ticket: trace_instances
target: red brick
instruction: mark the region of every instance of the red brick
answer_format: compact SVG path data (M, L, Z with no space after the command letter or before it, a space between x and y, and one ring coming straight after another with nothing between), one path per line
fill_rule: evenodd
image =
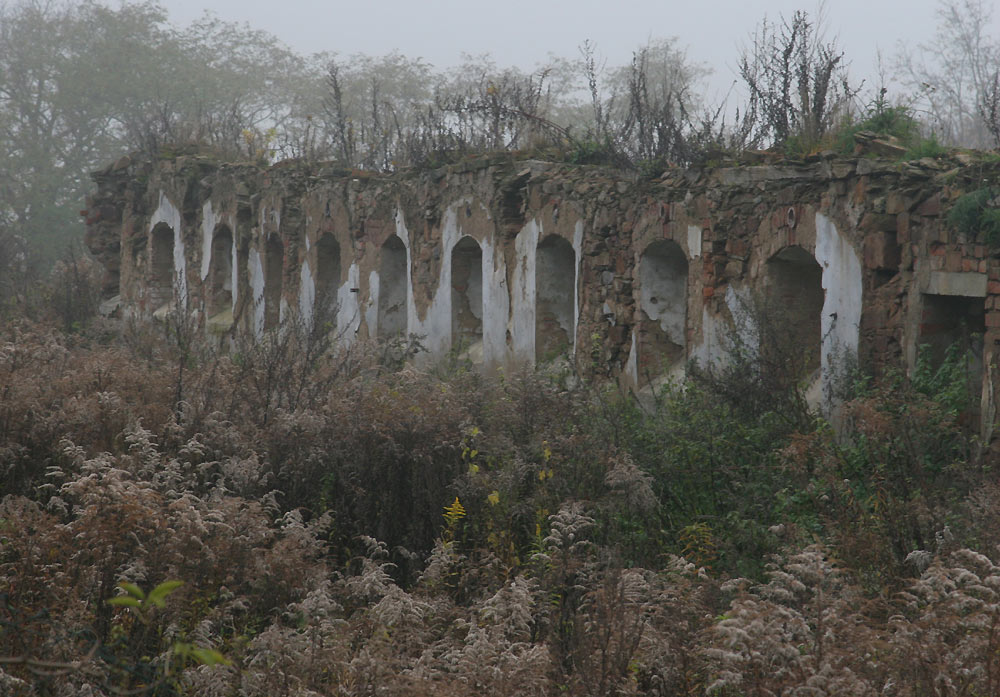
M1000 327L1000 312L994 311L986 314L985 321L985 325L988 327L995 328Z
M706 299L713 297L715 293L715 288L712 286L707 286L703 288L703 297Z
M1000 294L1000 281L988 281L987 292L992 295L996 295Z
M963 258L962 261L962 272L975 272L978 268L978 263L975 259Z
M940 215L941 209L941 196L939 191L933 195L922 203L920 205L917 209L917 214L924 216L936 216Z
M958 272L962 270L962 254L957 250L950 250L946 255L944 270L951 272Z
M909 214L902 213L896 216L896 223L897 239L900 244L907 244L910 240Z
M981 273L986 273L987 271L987 263L985 259L984 260L980 260L978 263L978 272Z

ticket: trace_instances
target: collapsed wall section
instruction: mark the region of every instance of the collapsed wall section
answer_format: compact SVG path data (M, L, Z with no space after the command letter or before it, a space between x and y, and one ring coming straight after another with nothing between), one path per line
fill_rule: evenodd
M104 294L120 298L121 312L146 318L177 310L197 316L211 333L264 333L292 322L321 323L340 341L387 340L411 333L421 336L427 362L451 355L491 370L521 365L568 364L573 371L642 392L683 373L688 361L723 362L736 341L772 360L788 379L807 383L816 402L833 400L846 366L857 360L876 373L898 364L913 366L924 343L938 354L945 343L964 342L982 356L974 371L984 424L995 418L994 349L1000 339L1000 253L966 231L958 234L944 219L952 202L999 172L997 164L939 160L899 163L817 156L809 161L669 171L653 181L599 168L488 157L429 171L408 171L386 176L290 161L265 169L249 164L221 163L194 151L157 162L126 158L94 176L99 188L88 203L88 245L108 270Z

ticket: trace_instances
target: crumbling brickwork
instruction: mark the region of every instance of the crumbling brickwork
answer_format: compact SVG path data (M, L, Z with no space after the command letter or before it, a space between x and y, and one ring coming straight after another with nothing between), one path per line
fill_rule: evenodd
M912 365L921 342L937 347L969 336L981 358L983 422L994 422L995 353L1000 334L1000 250L948 226L944 215L960 195L997 179L1000 164L968 155L906 163L820 156L801 161L671 171L651 181L611 170L493 156L431 170L379 175L291 161L270 167L225 163L195 152L157 161L127 158L94 175L98 188L88 202L88 246L107 268L106 295L119 295L121 312L148 318L175 308L198 315L209 333L264 332L294 318L311 323L324 313L343 342L411 333L423 336L429 361L456 350L488 370L567 358L584 374L612 379L637 391L682 372L688 361L723 361L732 335L757 316L747 308L765 304L798 344L818 399L829 393L840 365L854 357L877 373L892 365Z

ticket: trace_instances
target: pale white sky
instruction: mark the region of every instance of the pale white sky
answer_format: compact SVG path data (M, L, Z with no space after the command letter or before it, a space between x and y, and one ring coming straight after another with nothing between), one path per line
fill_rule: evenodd
M735 69L740 50L763 15L776 20L780 13L789 18L796 9L804 9L815 17L818 7L816 0L770 0L754 2L732 0L462 0L226 0L162 0L173 23L183 25L198 17L207 8L223 19L249 23L253 28L265 29L302 54L324 51L381 55L396 49L407 56L420 57L441 69L458 63L462 53L491 53L500 66L513 65L529 69L543 63L549 54L572 58L579 56L578 47L586 38L594 41L610 66L627 64L634 48L652 38L677 37L691 59L708 65L715 71L705 90L709 103L718 101L736 77ZM876 79L876 56L879 49L890 64L903 41L915 49L918 43L930 41L937 23L937 0L828 0L825 9L827 38L836 38L848 57L855 82L864 76L871 85ZM1000 37L1000 17L994 16L989 34Z

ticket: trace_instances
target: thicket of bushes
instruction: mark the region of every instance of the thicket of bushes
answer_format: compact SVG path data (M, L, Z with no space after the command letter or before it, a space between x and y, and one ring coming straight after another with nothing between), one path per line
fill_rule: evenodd
M844 408L848 427L839 435L814 414L789 420L783 410L802 401L777 394L763 371L692 371L692 379L663 393L651 410L594 384L568 391L537 373L484 377L460 366L426 372L381 357L402 355L395 347L339 346L291 327L227 354L210 351L186 324L111 327L98 320L65 322L36 308L35 319L11 317L0 339L0 686L13 695L363 695L374 694L923 695L993 694L998 673L1000 489L976 443L960 425L966 392L960 357L876 384L859 380ZM167 596L164 581L184 582Z

